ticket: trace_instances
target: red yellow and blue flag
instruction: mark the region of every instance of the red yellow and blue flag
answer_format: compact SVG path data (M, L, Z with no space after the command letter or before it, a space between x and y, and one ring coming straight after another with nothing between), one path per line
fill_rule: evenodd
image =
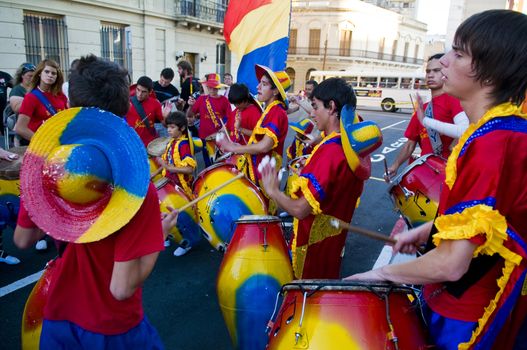
M289 31L291 8L291 0L230 0L224 22L224 36L231 51L237 54L240 59L237 77L237 82L246 83L252 93L256 93L256 88L258 83L255 73L255 64L260 64L268 67L274 71L285 71L289 41Z

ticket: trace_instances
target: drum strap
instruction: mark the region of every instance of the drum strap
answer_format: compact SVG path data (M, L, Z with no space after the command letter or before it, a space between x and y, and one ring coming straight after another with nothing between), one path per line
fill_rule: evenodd
M36 88L31 91L31 92L42 104L50 114L52 116L56 114L57 112L56 110L50 102L42 92L37 88Z
M219 118L214 110L214 109L210 101L210 97L207 97L206 100L206 107L211 120L213 123L216 129L220 129L221 128L221 124Z
M131 97L131 101L141 119L141 122L153 136L157 136L156 132L152 126L151 126L145 111L142 105L138 100L136 96Z
M443 147L439 132L434 129L427 127L426 126L426 130L433 150L433 154L440 155ZM425 117L429 118L434 119L433 106L433 102L431 99L425 110Z

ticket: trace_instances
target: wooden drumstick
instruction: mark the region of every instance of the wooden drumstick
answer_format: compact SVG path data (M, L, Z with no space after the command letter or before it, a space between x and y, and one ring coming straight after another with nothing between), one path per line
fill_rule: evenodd
M380 234L374 231L359 227L345 222L337 218L331 219L331 224L335 227L343 229L369 237L378 240L388 243L394 244L398 241L396 239ZM415 244L416 249L419 253L424 254L423 248Z
M331 219L331 223L334 227L342 229L346 229L347 231L351 231L371 238L393 244L395 244L396 240L392 238L378 233L374 231L359 227L345 222L336 218Z
M220 185L217 187L210 190L198 197L186 204L179 208L177 209L181 212L194 205L198 202L205 198L209 196L213 193L223 188L237 180L242 178L245 176L242 172L233 178Z

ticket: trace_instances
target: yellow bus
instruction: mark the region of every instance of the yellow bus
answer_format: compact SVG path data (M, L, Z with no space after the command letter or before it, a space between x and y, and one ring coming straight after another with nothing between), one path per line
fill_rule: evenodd
M370 71L314 71L310 73L310 79L320 82L328 78L335 77L341 78L348 82L353 88L357 97L357 106L362 107L381 107L383 111L394 112L401 108L413 108L412 103L413 96L418 92L423 98L424 102L429 101L431 97L430 92L427 87L424 74Z

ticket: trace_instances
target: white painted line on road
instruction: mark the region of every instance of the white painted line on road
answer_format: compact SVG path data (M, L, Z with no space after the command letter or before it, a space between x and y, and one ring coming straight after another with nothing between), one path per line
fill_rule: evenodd
M407 120L403 120L403 121L398 122L387 126L380 129L382 130L380 131L391 128L397 125L401 124L405 122L407 122Z
M2 297L17 290L25 287L26 286L35 282L40 278L44 271L45 270L42 270L38 272L19 280L12 283L4 287L0 288L0 297Z
M371 176L370 177L369 179L376 180L376 181L385 182L385 181L384 179Z

